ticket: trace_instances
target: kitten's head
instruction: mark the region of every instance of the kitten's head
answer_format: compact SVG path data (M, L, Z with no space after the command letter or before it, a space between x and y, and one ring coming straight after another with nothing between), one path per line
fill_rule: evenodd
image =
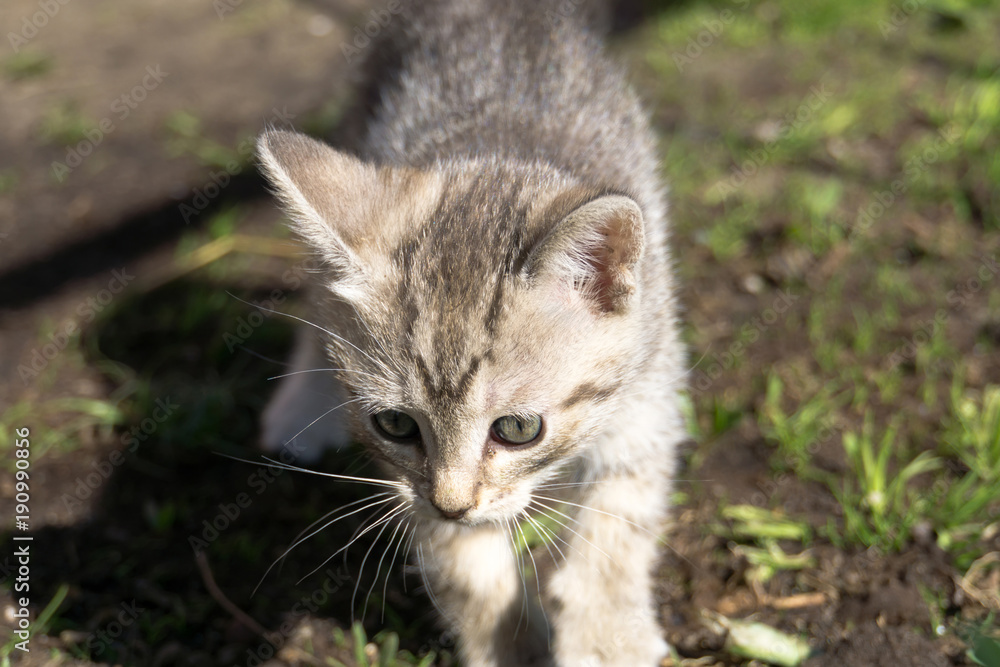
M352 403L346 406L356 436L403 486L418 515L471 524L514 516L531 501L531 492L587 447L610 424L640 360L638 266L645 244L641 210L628 195L583 186L545 165L514 165L497 161L463 161L422 169L372 166L297 133L268 132L259 141L259 158L297 233L323 261L310 320L324 328L318 335Z

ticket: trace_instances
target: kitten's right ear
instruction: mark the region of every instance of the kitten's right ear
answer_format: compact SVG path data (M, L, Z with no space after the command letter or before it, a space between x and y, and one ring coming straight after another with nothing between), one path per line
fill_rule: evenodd
M359 283L362 279L362 263L349 245L350 240L358 235L365 223L368 210L378 194L378 173L376 168L305 135L288 131L268 130L257 139L257 155L263 171L290 218L293 231L325 259L336 273L336 281L346 287L345 283Z

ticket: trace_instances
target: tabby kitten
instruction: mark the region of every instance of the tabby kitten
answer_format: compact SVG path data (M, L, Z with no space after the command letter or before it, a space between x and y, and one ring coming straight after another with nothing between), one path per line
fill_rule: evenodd
M581 9L569 2L514 3L469 0L414 3L388 27L377 53L371 110L355 156L296 133L269 130L259 138L259 161L299 235L323 263L315 279L310 328L302 333L292 362L296 373L285 379L264 416L264 443L274 449L292 444L314 459L323 448L360 440L385 471L415 537L411 550L445 623L456 632L465 666L583 665L656 665L666 653L650 590L678 443L685 435L678 407L685 353L677 335L665 205L652 132L621 71L602 57L600 40ZM561 555L541 597L522 582L512 538L517 522L531 522L540 513L566 525L553 544ZM567 504L552 501L556 490L576 492Z

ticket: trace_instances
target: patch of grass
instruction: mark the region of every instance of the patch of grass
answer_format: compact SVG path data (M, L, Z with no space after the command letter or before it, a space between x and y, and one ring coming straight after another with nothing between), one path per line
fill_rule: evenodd
M39 614L31 625L29 639L39 634L44 635L49 631L49 627L71 588L65 583L59 586L51 600ZM16 644L22 640L16 635L0 648L0 665L6 667L10 666L10 656L16 648Z
M762 623L731 619L708 610L702 610L702 621L718 634L725 637L724 647L730 654L751 660L750 664L757 664L761 662L782 667L797 667L813 653L809 645L803 638L790 635Z
M226 169L230 171L241 171L249 165L251 154L246 151L241 151L224 145L210 138L204 133L201 118L181 109L171 114L166 121L166 129L168 134L167 149L173 156L191 155L197 158L203 165L218 169Z
M54 59L49 55L38 51L24 50L4 60L3 71L14 81L41 77L50 72L54 64Z
M844 238L845 215L834 215L840 206L844 193L843 183L837 178L818 179L811 177L796 177L790 179L786 186L789 196L792 200L787 208L794 216L788 232L790 238L804 246L815 255L822 255Z
M985 387L980 397L970 394L962 395L957 382L952 391L952 401L954 416L945 435L945 440L951 453L957 456L969 469L974 474L985 482L1000 481L1000 386L993 385Z
M76 144L86 138L86 132L92 129L98 124L80 110L78 103L71 100L66 100L49 107L43 114L39 129L39 134L42 141L47 144L59 144L65 146Z
M1000 229L1000 197L996 186L1000 181L1000 71L994 63L991 69L953 74L948 83L949 94L942 99L925 98L922 102L925 111L936 125L936 131L921 133L902 147L899 159L920 184L917 194L923 201L950 200L961 219L981 223L988 228Z
M47 423L47 428L33 430L31 435L32 455L35 460L54 448L62 451L70 451L78 447L83 433L90 430L99 438L108 438L113 434L115 427L125 423L125 414L118 403L106 400L80 397L66 397L48 400L39 404L29 400L19 402L8 408L0 418L0 443L0 451L12 448L14 429L29 423ZM7 467L13 470L14 459L10 458Z
M725 400L713 395L709 413L711 433L714 436L718 436L736 426L745 414L745 410L740 406L730 407Z
M995 667L1000 664L1000 627L996 627L994 614L991 614L980 623L959 628L959 633L969 647L966 653L967 657L976 664L985 667Z
M343 633L337 639L338 644L344 646L353 645L354 660L357 667L390 667L407 666L428 667L436 662L438 656L436 652L432 651L422 656L415 656L410 651L399 651L399 635L395 632L384 630L378 633L369 641L361 623L355 622L352 626L349 640ZM334 658L327 658L327 664L337 667L339 666L348 667Z
M5 195L14 191L19 179L18 174L15 168L9 168L0 170L0 195Z
M723 506L720 516L731 523L712 527L714 532L741 543L731 548L735 554L746 559L750 566L746 579L755 584L767 583L778 571L803 569L816 566L815 559L807 552L788 554L778 541L796 541L806 545L812 540L812 531L808 523L790 518L779 510L768 509L746 504Z
M816 447L830 438L836 429L835 413L846 400L846 394L835 396L835 385L828 385L810 399L801 402L793 413L787 414L784 409L784 384L778 375L773 374L768 377L763 407L759 417L759 425L764 436L777 445L777 452L772 458L772 465L780 470L793 470L801 476L807 478L815 475L811 468L811 459Z
M984 540L1000 531L1000 418L1000 386L988 386L980 396L961 392L960 385L957 381L952 389L952 415L947 424L943 438L945 454L957 458L968 470L956 481L942 479L936 487L934 510L931 514L940 547L955 554L957 564L963 572L984 550Z
M920 494L912 481L919 476L940 469L940 460L928 452L922 452L907 461L900 453L897 442L899 423L891 423L877 441L871 413L866 413L864 424L860 434L851 431L843 433L843 444L848 460L850 470L839 485L833 480L828 481L843 510L844 516L843 539L851 543L893 552L898 551L909 539L912 527L921 519L929 515L931 510L929 497Z
M724 214L717 217L707 232L706 243L717 260L722 261L744 254L746 250L746 237L756 226L759 219L759 211L757 206L754 202L740 201L728 204Z
M731 536L742 539L765 540L793 540L807 544L812 538L812 532L809 524L803 521L788 518L782 511L762 508L752 505L743 504L726 506L721 511L722 517L733 522L730 531Z

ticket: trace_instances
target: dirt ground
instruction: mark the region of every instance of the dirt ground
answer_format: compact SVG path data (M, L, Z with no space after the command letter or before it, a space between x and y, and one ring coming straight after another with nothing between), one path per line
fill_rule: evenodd
M257 419L292 340L292 327L277 318L250 319L255 312L236 298L300 308L294 247L283 239L278 214L248 160L244 140L269 123L336 137L357 73L343 53L370 4L334 1L148 0L141 2L4 0L0 13L5 42L0 49L0 308L0 436L27 426L32 441L30 531L15 527L14 455L0 480L0 598L7 622L14 624L15 535L31 536L31 610L36 619L50 601L62 599L25 653L7 649L4 660L23 665L92 664L155 665L360 664L358 649L372 658L393 631L399 638L398 664L453 664L454 638L440 630L411 567L390 566L385 534L327 562L362 521L319 533L272 571L267 569L314 519L361 496L356 488L224 457L256 459ZM920 524L896 551L838 542L821 531L844 521L842 504L818 478L775 473L773 444L761 424L768 371L780 369L793 398L808 395L822 374L808 330L813 306L836 278L844 306L831 316L830 336L854 337L858 312L876 311L884 297L871 291L879 263L908 267L925 258L905 279L917 294L941 294L975 276L978 259L1000 250L991 204L996 182L972 183L972 223L963 231L942 203L940 215L895 213L878 246L857 259L827 246L808 258L785 240L794 214L777 206L756 213L738 254L722 255L703 241L706 230L725 207L695 198L710 185L700 166L685 162L703 146L706 158L748 138L718 136L717 109L741 119L763 101L805 96L815 82L800 76L787 52L739 46L767 36L742 36L693 60L686 90L665 85L658 63L686 50L702 29L679 35L656 29L687 4L633 5L621 10L612 48L630 67L675 167L703 185L674 188L675 242L693 362L730 348L742 325L768 309L784 288L798 295L782 325L752 344L752 353L691 394L699 433L686 445L675 520L656 579L664 632L686 665L763 664L735 657L704 621L704 610L764 623L807 640L814 652L804 665L973 665L959 629L987 618L990 599L971 596L955 558ZM971 290L947 320L951 363L931 384L945 397L959 367L970 388L1000 384L1000 320L992 289ZM719 511L738 504L765 505L811 525L811 540L799 545L812 563L756 582L744 547ZM855 186L890 177L904 137L931 122L915 111L885 139L826 145L856 157L849 170L825 154L800 160L812 174L844 173ZM870 400L879 423L901 414L919 447L932 448L947 409L919 399L929 376L911 362L893 402ZM916 50L909 72L914 89L943 90L950 71L964 66ZM863 423L860 409L812 452L817 470L848 475L841 434ZM888 350L934 315L939 299L929 297L906 308ZM836 50L813 49L806 40L798 52L854 77ZM361 452L324 460L325 469L364 471ZM873 386L881 361L860 365L858 384ZM1000 552L1000 534L983 537L980 552ZM752 187L774 192L787 172ZM753 10L766 17L784 10L764 2ZM352 619L362 620L368 637L352 635ZM278 237L263 254L251 240ZM853 33L837 28L848 46Z

